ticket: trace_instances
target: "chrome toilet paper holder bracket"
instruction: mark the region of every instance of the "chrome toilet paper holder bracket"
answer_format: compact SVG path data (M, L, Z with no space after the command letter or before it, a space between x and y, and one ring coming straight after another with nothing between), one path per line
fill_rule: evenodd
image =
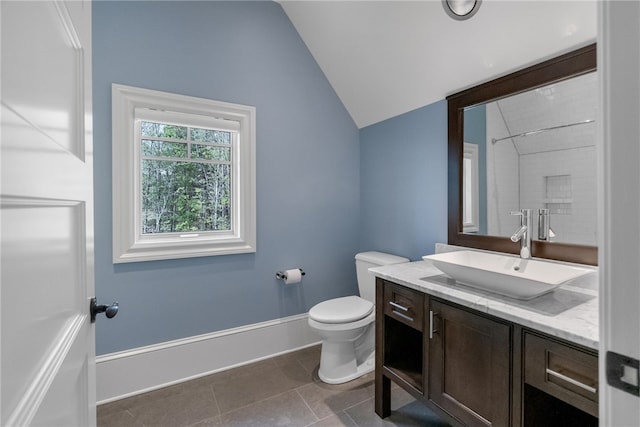
M276 279L283 280L287 278L287 275L285 271L279 271L277 272L276 273ZM300 270L301 274L301 276L305 276L307 274L300 268L297 269Z

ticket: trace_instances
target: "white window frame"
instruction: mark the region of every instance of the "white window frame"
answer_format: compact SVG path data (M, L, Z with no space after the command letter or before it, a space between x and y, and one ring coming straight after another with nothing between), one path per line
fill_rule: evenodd
M463 180L462 184L463 194L463 232L479 232L479 169L478 144L464 143L464 161L469 160L470 164L470 170L466 171L463 167ZM467 199L471 201L470 211L471 210L470 218L465 221L465 211ZM469 185L464 178L469 176L471 182Z
M121 85L112 84L112 131L113 239L113 263L121 263L256 252L256 180L255 175L256 111L254 107ZM154 234L142 234L140 217L141 211L140 171L141 167L139 137L136 133L137 122L154 118L162 122L237 130L237 137L232 141L231 230L227 232L164 233Z

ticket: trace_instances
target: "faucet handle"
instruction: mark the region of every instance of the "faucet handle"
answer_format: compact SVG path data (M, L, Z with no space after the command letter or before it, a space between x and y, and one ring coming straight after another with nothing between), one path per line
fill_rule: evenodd
M512 211L511 210L510 215L518 216L522 216L525 214L521 211Z

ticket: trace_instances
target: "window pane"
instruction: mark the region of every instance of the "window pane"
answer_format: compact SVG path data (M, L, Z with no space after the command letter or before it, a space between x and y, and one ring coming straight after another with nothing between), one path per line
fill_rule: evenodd
M230 155L231 151L230 148L213 146L204 145L198 144L192 144L191 150L192 158L202 159L207 160L226 161L230 161Z
M176 157L187 158L187 144L183 143L151 140L141 140L141 151L143 156L168 157Z
M141 225L143 234L178 232L219 231L231 231L231 166L227 164L208 164L144 159L142 163L142 200Z
M231 140L231 133L223 131L193 128L191 130L191 140L197 142L204 142L224 144L230 144Z
M178 126L166 124L142 121L141 124L141 135L144 136L149 137L170 138L182 140L187 140L187 127Z

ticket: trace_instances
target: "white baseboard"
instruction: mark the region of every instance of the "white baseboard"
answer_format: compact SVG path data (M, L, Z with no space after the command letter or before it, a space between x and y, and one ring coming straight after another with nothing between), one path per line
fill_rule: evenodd
M198 336L152 345L96 357L96 369L97 403L102 404L246 364L320 343L319 339L308 326L308 314L303 314Z

